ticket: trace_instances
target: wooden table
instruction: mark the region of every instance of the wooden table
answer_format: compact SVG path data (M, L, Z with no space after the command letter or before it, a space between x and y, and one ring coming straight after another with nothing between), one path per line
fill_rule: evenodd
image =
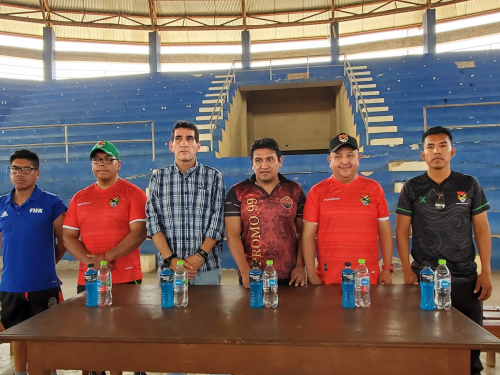
M342 309L340 286L279 287L279 307L275 309L253 309L249 307L249 291L239 286L191 286L189 306L184 309L160 309L160 289L155 285L115 285L113 289L113 306L102 308L86 308L84 294L79 295L24 322L0 334L0 341L13 340L28 341L29 375L44 375L48 369L104 369L113 371L188 372L237 374L381 374L469 374L470 349L500 350L500 341L454 309L447 311L422 311L419 307L419 287L406 285L372 285L372 307L367 309Z

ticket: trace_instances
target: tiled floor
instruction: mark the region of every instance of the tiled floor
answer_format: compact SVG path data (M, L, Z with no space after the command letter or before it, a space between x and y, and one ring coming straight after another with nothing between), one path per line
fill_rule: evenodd
M68 299L76 295L76 289L77 271L57 271L63 283L62 288L65 299ZM13 361L9 351L9 344L0 344L0 375L13 375ZM489 305L500 305L500 272L493 272L493 281L494 291L491 298L487 301ZM238 284L238 279L237 272L233 270L224 270L222 277L222 284L227 285L234 285ZM485 368L483 375L500 375L500 354L496 355L498 366L495 368ZM155 273L144 274L143 283L156 283L157 281ZM61 370L57 372L60 375L81 375L80 371ZM400 271L395 271L393 279L393 283L402 283L402 275ZM485 357L485 353L481 353L481 357L484 367L486 362ZM132 373L125 372L124 375L132 375ZM153 373L147 373L150 375L157 375Z

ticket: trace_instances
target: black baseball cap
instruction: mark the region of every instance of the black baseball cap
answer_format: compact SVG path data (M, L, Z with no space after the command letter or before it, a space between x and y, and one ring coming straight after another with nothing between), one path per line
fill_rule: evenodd
M347 145L348 145L356 149L359 149L358 143L356 139L346 133L341 133L331 139L330 142L329 147L329 151L330 153L335 151L342 146Z

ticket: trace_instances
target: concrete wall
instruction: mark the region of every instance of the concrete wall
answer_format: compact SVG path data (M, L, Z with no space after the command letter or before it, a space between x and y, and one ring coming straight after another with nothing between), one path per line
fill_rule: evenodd
M345 132L353 136L357 135L358 131L355 123L354 122L354 111L350 103L349 98L349 93L343 83L342 86L338 88L338 93L336 96L336 105L335 103L337 119L337 125L333 134L332 133L332 137L341 132ZM358 140L359 143L359 137Z
M228 118L225 125L225 128L222 132L222 140L219 144L219 150L216 154L217 157L231 157L248 156L248 148L247 107L246 94L242 94L241 90L237 90L230 106L230 110Z
M328 148L328 142L337 126L335 111L335 103L336 89L332 87L321 87L317 88L300 88L283 90L261 91L252 91L248 99L248 112L252 114L252 122L248 125L252 127L253 139L258 139L264 137L271 137L277 139L283 151L312 150L323 150Z

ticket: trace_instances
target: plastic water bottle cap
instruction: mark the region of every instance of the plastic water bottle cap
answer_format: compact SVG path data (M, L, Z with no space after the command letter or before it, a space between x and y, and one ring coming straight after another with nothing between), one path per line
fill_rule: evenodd
M360 259L358 260L359 264L365 264L365 259Z
M178 266L182 266L184 263L184 261L182 260L178 260L177 263Z
M344 266L345 264L345 267L351 267L351 262L345 262Z
M268 265L273 265L273 260L267 260L266 263Z
M442 259L439 259L438 264L441 265L446 265L446 260Z
M92 264L91 262L90 265L89 263L87 267L89 268L93 268L94 266L93 262Z
M104 261L104 260L100 262L101 267L102 266L106 266L107 265L107 261Z

